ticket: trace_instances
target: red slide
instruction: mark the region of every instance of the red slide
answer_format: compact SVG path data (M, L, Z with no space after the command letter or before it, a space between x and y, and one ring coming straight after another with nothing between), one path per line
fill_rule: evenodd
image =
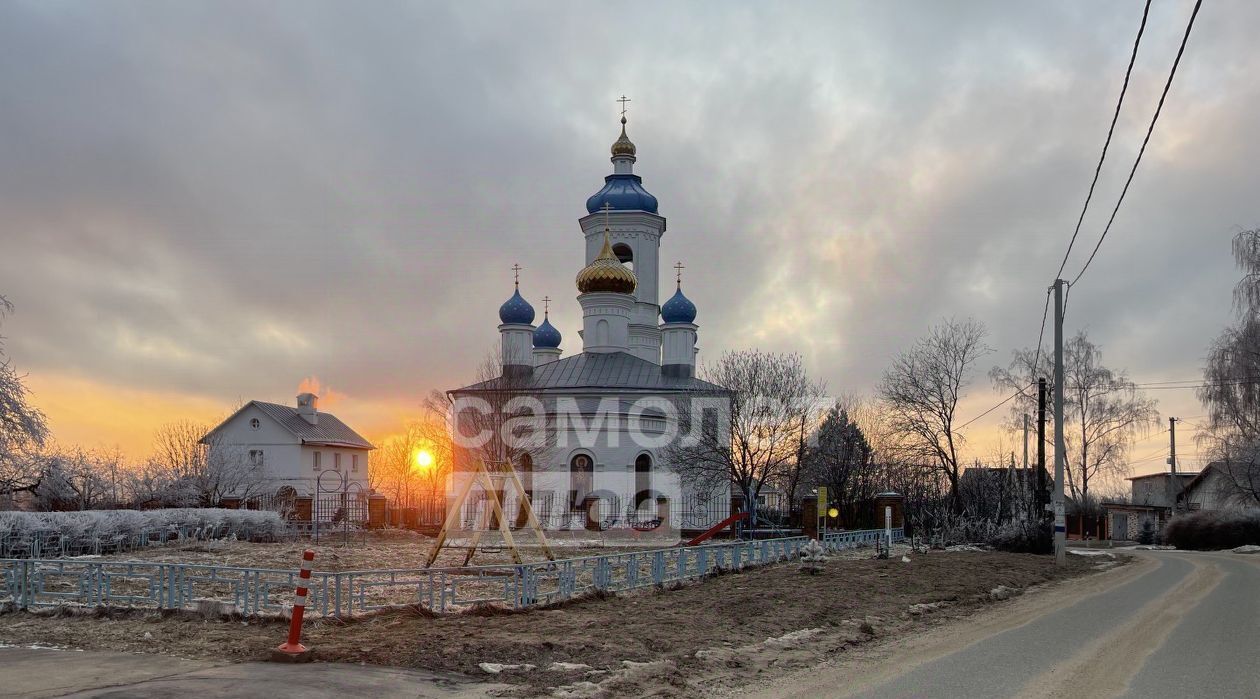
M746 519L748 516L748 512L737 512L704 532L685 544L691 546L699 544L709 539L719 532L739 521Z

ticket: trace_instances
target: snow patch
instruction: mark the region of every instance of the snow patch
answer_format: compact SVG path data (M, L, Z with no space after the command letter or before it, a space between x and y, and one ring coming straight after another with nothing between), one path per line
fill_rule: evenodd
M537 668L532 664L510 664L483 662L479 664L480 669L491 674L499 674L506 671L531 671Z
M1260 554L1260 546L1254 545L1243 545L1230 550L1236 554Z
M557 672L569 672L583 670L590 670L591 668L590 664L563 662L553 662L547 669L548 671Z
M1067 553L1080 556L1093 557L1101 557L1114 559L1115 555L1111 552L1094 549L1084 549L1068 548Z

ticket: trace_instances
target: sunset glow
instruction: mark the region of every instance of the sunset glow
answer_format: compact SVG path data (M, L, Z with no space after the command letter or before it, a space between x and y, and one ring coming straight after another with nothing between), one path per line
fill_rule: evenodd
M431 468L433 466L434 460L432 453L426 449L420 449L415 452L414 457L415 464L422 470Z

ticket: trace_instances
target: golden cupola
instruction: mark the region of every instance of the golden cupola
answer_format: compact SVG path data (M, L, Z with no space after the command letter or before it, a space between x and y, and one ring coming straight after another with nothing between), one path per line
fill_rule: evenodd
M577 288L581 294L601 292L632 294L637 286L637 280L633 272L621 263L613 253L608 233L606 229L601 251L593 261L579 272L576 278Z
M628 156L632 158L636 155L636 147L626 134L626 127L627 121L624 115L621 119L622 129L621 134L611 147L611 153L613 157L622 156Z

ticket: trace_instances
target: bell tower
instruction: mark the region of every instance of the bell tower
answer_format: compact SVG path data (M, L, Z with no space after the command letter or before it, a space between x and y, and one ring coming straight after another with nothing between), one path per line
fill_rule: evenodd
M666 219L658 214L658 200L642 186L642 179L632 171L637 158L637 149L626 133L626 103L631 100L622 96L621 133L611 148L612 174L605 176L605 186L587 200L587 215L579 220L585 239L585 263L590 264L599 257L604 246L605 232L615 258L630 269L637 280L628 325L628 351L634 355L657 364L661 363L661 334L657 323L660 310L659 291L659 252L660 240L666 228Z

